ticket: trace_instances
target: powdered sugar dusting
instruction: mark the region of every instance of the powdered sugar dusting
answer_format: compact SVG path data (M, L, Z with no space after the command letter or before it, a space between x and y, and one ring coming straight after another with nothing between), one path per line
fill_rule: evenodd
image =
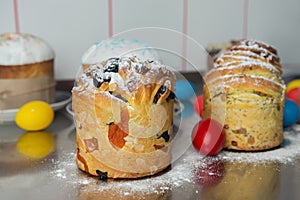
M204 169L207 163L215 161L234 163L238 162L249 163L261 163L278 162L284 164L293 163L300 154L300 125L295 125L295 126L285 131L284 134L285 140L281 147L272 150L261 152L236 152L224 150L216 156L212 157L205 157L199 154L191 146L179 160L172 164L172 168L166 170L160 174L154 176L141 179L123 180L117 180L99 181L97 177L93 177L79 170L75 164L75 152L65 152L56 160L52 159L53 166L50 172L51 178L57 179L70 186L78 187L79 185L82 193L104 194L108 192L116 197L133 195L137 193L142 194L163 194L169 191L188 184L196 184L195 169L199 168ZM214 172L210 172L207 168L207 174L211 174Z
M286 87L282 80L278 81L267 78L263 76L257 75L238 74L231 74L227 75L219 76L218 77L207 81L207 83L212 83L219 80L223 80L224 85L225 87L227 82L230 83L236 82L237 83L246 83L247 81L246 79L247 77L253 79L255 85L260 86L262 81L266 81L271 82L281 88L281 91L284 93ZM284 95L282 95L282 100L284 97ZM276 77L273 78L276 79Z
M272 72L281 73L275 66L269 63L259 62L255 60L251 61L248 61L246 60L242 62L238 61L236 61L225 63L221 65L216 65L215 67L219 69L217 70L225 70L232 69L243 68L249 66L257 66L268 69L268 70Z
M63 181L67 184L76 186L79 184L82 190L98 192L103 192L112 190L118 193L122 193L124 195L132 195L133 193L140 192L147 194L154 193L161 193L194 181L193 176L193 167L197 160L202 157L197 152L193 152L179 163L173 164L172 169L168 169L161 174L141 179L123 180L109 180L106 182L98 181L97 177L93 177L85 173L80 171L77 167L75 161L75 153L71 153L64 153L59 161L52 161L54 166L51 172L51 176L56 179L59 179ZM94 187L90 188L91 184Z
M218 155L218 158L225 161L229 161L234 162L232 161L245 162L260 162L273 161L277 161L282 163L291 162L295 159L296 156L300 155L300 137L299 133L300 129L300 125L295 125L295 126L284 132L284 141L281 147L275 148L276 149L260 152L254 152L250 153L242 152L236 152L224 151Z
M252 51L259 52L259 55L263 57L268 57L268 59L272 60L273 57L276 57L278 60L278 56L275 54L274 54L267 49L265 48L260 47L258 44L254 44L250 46L248 45L246 45L242 43L238 45L237 48L238 49L248 50ZM234 45L232 48L234 49Z
M255 60L261 60L266 61L264 60L275 62L273 63L279 65L279 63L278 62L274 60L274 58L278 58L277 56L275 57L271 55L265 56L265 57L261 55L254 53L249 50L233 50L231 51L227 51L218 58L216 62L218 63L223 62L227 59L234 59L245 60L250 61L254 59Z
M175 81L176 77L171 67L165 65L155 60L149 60L142 62L139 58L135 57L122 57L118 58L111 58L105 61L89 66L77 79L77 85L73 87L73 91L77 91L83 93L98 93L99 91L103 94L105 92L110 96L115 96L108 92L113 92L120 93L123 95L128 95L127 97L131 95L135 92L142 86L147 86L153 84L157 84L165 87L171 91L175 91ZM105 86L102 88L103 82Z

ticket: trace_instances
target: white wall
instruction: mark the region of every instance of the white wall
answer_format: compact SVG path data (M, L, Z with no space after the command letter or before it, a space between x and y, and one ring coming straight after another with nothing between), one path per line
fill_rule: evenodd
M56 60L55 73L56 79L73 79L80 64L80 58L85 50L95 42L108 38L108 0L19 0L20 30L36 35L48 41L56 52ZM294 0L249 0L248 38L254 38L273 45L277 48L283 64L300 64L300 1ZM244 0L188 0L188 35L196 41L205 47L209 43L214 43L243 38L243 18ZM114 22L113 29L115 34L135 28L148 27L161 27L181 32L182 28L183 0L113 0L113 18ZM180 53L182 42L179 33L170 33L170 38L165 30L160 33L147 35L144 31L130 34L160 45L164 43L162 48L176 48ZM15 31L13 8L13 0L0 0L0 33ZM188 56L193 62L197 62L197 48L188 48ZM174 58L166 63L181 68L180 59ZM194 42L190 39L188 43L189 47L193 46Z

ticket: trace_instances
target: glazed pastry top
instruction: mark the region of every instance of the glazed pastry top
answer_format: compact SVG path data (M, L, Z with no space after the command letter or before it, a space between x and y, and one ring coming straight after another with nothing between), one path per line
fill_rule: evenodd
M105 91L113 95L120 95L128 101L145 99L140 102L156 101L154 103L161 102L175 90L175 84L176 78L174 72L167 66L162 64L158 61L148 60L143 62L135 57L122 57L120 58L111 58L101 63L90 66L78 79L78 86L74 89L84 90L86 89L90 92L96 93L100 91Z
M159 60L159 56L157 52L152 48L148 45L138 40L134 39L113 38L113 39L104 40L96 43L89 48L83 55L81 59L82 64L93 64L98 63L113 57L121 57L125 56L130 57L135 56L139 58L140 60L144 61L149 59L152 60Z
M231 47L218 58L215 63L214 68L205 75L206 84L212 88L216 85L221 85L225 90L228 95L235 96L243 91L249 94L249 99L253 99L253 95L271 97L276 100L280 101L284 101L285 85L281 77L282 73L282 69L280 64L280 60L278 56L275 48L260 41L252 40L242 40Z
M18 65L31 64L50 60L54 59L55 54L52 48L42 39L30 34L26 33L5 33L0 35L0 65Z

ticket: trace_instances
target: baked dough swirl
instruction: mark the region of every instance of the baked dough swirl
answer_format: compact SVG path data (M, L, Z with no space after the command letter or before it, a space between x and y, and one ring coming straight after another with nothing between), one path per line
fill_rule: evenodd
M213 118L224 124L226 135L225 148L239 150L251 151L264 150L276 147L282 143L283 139L283 114L285 95L285 85L281 77L282 71L279 58L275 48L262 42L254 40L243 40L231 47L217 59L212 70L205 75L204 98L204 118Z
M137 57L122 57L120 58L112 58L98 64L92 65L78 78L77 84L73 89L73 107L75 114L77 142L77 164L79 168L93 175L108 178L135 178L154 174L168 167L171 162L172 125L173 113L175 82L175 75L170 68L155 61L149 60L142 62Z

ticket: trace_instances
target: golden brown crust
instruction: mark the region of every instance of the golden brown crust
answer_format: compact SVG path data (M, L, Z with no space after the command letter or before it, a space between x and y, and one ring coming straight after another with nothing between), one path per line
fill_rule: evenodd
M30 101L37 100L45 101L49 103L55 102L55 81L53 75L53 60L39 63L25 65L15 66L0 66L0 109L13 109L17 108Z
M50 61L46 61L37 63L21 65L8 66L0 65L0 78L3 79L8 79L27 78L46 77L53 77L54 75L54 70L53 66L54 64L54 60L48 60Z
M113 119L112 113L110 109L112 105L117 106L113 108L116 112L121 109L122 105L117 102L101 99L99 98L107 98L101 94L97 97L97 101L104 102L100 108L98 103L96 110L92 105L94 101L93 94L89 94L77 92L73 92L73 106L75 113L77 140L77 148L79 149L77 153L77 163L79 168L93 175L98 176L95 170L99 170L103 172L108 172L108 177L115 178L135 178L148 175L151 175L169 166L171 157L170 152L169 142L166 143L163 138L157 138L156 135L151 138L135 138L136 145L132 145L131 141L127 138L126 145L120 150L108 137L110 125L106 123ZM84 141L95 137L99 149L88 152L88 146L84 142ZM157 169L150 170L150 166L138 165L135 160L139 160L142 162L157 163ZM165 145L164 149L157 150L154 145ZM106 152L109 156L101 156L101 152ZM101 110L107 106L109 111ZM123 158L123 163L118 163L121 158ZM171 135L171 129L167 132ZM106 162L108 158L111 162ZM105 114L109 117L104 118ZM98 116L101 112L103 115ZM141 168L143 166L146 168Z
M230 51L249 51L262 57L268 59L270 58L270 61L274 63L279 63L280 61L279 57L275 54L271 53L269 50L262 48L257 48L255 45L254 47L250 46L241 46L239 43L238 45L232 46L230 49Z
M254 75L259 74L263 74L267 76L267 78L275 77L274 76L274 74L278 74L279 77L281 74L281 70L279 70L273 65L267 63L255 62L251 61L247 62L238 61L234 61L225 64L225 63L221 65L215 65L215 68L217 68L219 73L222 73L222 75L229 74L252 74ZM271 77L268 76L270 73ZM208 76L209 74L205 75Z
M87 70L89 68L90 64L82 64L82 67L83 71Z
M281 70L279 62L279 57L277 60L276 50L263 43L252 41L241 41L240 43L232 47L217 60L215 67L205 76L204 97L204 109L203 118L213 118L224 124L224 128L226 135L225 148L238 150L253 151L270 149L281 144L283 140L283 132L282 128L283 110L285 91L285 86L280 76ZM262 55L268 55L264 59Z
M233 92L238 89L242 89L251 93L259 93L263 95L268 95L270 96L281 97L277 99L282 99L282 95L283 91L282 85L271 82L267 80L262 77L258 77L254 78L248 75L243 74L239 74L237 75L235 74L229 77L220 76L222 77L215 79L212 81L207 81L207 85L213 88L214 86L221 85L224 87L224 91L229 92L227 93Z
M281 75L282 73L282 71L280 63L275 60L277 59L274 59L274 56L269 56L267 57L261 56L253 52L249 51L243 51L241 50L237 51L231 50L233 51L226 51L222 56L217 59L216 64L224 65L226 63L234 61L260 61L265 63L269 63L273 65L277 68L278 72L279 70Z
M73 88L73 107L75 114L77 142L77 164L79 168L95 176L99 176L99 172L107 173L107 178L136 178L151 175L163 170L169 166L171 162L172 119L173 111L173 99L167 99L170 93L168 88L174 86L159 85L161 74L143 74L141 82L136 82L137 85L125 85L130 81L129 74L133 72L128 68L123 68L121 62L117 72L102 74L102 69L96 68L86 70L84 76L77 81L77 86ZM98 85L98 88L92 85L94 76L101 80L96 73L98 71L103 78L108 74L112 76L110 80ZM174 75L163 77L162 83L174 78ZM142 82L151 79L155 79L158 83L152 82ZM175 79L170 81L175 83ZM128 92L131 88L135 88L129 92ZM133 77L138 76L135 73ZM162 86L166 87L161 90Z
M277 50L272 46L265 43L261 41L255 40L239 40L233 45L238 45L240 44L248 46L254 46L258 47L262 49L264 49L272 53L277 55Z

